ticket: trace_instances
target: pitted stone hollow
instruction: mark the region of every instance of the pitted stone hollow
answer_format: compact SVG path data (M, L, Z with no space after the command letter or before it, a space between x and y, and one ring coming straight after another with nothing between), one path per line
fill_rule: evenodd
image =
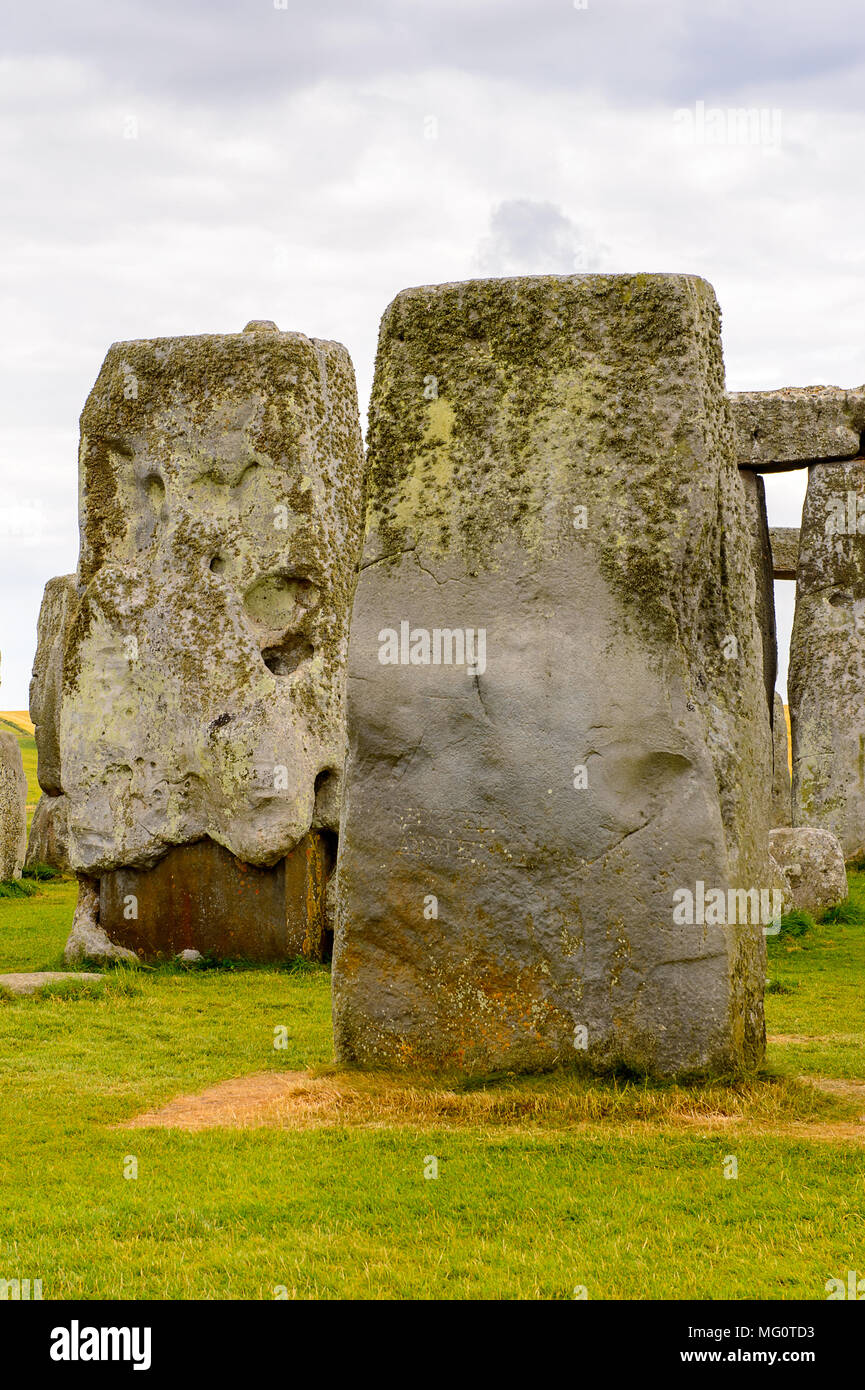
M673 894L696 885L768 890L772 749L763 637L756 616L756 553L771 592L771 564L758 491L745 494L724 385L718 309L712 288L697 277L581 275L426 286L400 293L382 320L370 415L367 544L353 615L348 668L349 747L338 866L338 922L332 974L337 1058L366 1065L439 1066L469 1072L539 1069L560 1063L631 1067L664 1074L758 1063L763 1052L764 937L759 923L720 927L675 920Z
M83 877L99 881L114 873L160 873L165 858L201 841L222 846L232 863L284 875L288 859L309 836L337 832L345 745L344 666L361 539L364 462L353 370L346 348L254 320L242 334L114 343L81 415L81 552L73 619L65 644L59 740L71 866ZM242 922L250 955L258 948L254 922L248 913ZM319 795L318 780L323 773L338 783ZM244 954L242 932L232 940L234 954ZM109 914L99 930L115 931Z

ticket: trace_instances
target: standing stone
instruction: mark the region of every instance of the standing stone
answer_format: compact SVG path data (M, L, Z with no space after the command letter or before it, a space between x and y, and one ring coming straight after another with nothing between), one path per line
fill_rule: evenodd
M783 700L780 694L776 692L774 696L773 727L773 749L774 769L772 806L774 827L786 827L792 824L792 795L787 724Z
M68 848L67 805L65 797L43 794L35 808L27 841L25 867L32 868L38 865L46 865L62 873L67 873L71 869Z
M60 752L59 714L63 683L64 655L67 638L77 606L76 576L67 575L50 579L45 588L38 621L37 646L30 686L29 701L37 750L37 776L42 791L52 797L60 797L63 791Z
M68 808L63 794L60 749L60 704L62 696L65 647L77 610L77 590L75 574L53 578L46 584L39 616L37 646L30 686L29 701L37 750L37 777L43 793L34 812L28 839L26 863L29 868L42 863L65 873L70 867L68 844Z
M311 872L285 868L293 853L323 866L333 861L344 753L344 668L362 525L363 459L353 369L344 347L256 322L241 334L116 343L111 348L82 414L80 464L81 538L77 612L66 644L60 745L72 867L100 884L100 929L132 950L174 954L179 931L185 948L196 949L216 899L237 955L261 955L263 940L296 938L297 915L318 941L325 885ZM172 902L185 902L186 922L177 928L168 914L143 920L171 884ZM231 893L246 872L261 894L254 905ZM124 875L133 872L137 890L120 893Z
M810 469L800 536L796 604L791 644L788 684L792 735L793 787L793 825L822 827L837 836L848 859L865 848L865 458L847 462L818 464Z
M738 474L729 402L725 396L717 304L711 286L693 276L546 277L433 286L402 292L383 316L371 410L366 551L353 614L348 676L349 746L339 859L333 998L336 1056L345 1063L525 1070L582 1060L600 1068L619 1063L667 1074L758 1061L763 1052L764 941L760 924L723 926L730 890L768 890L772 752L748 503Z
M21 878L26 848L26 819L27 785L19 743L12 732L0 729L0 881Z
M21 878L26 846L26 824L27 784L20 747L14 734L8 730L0 730L0 881Z
M756 582L756 613L762 641L763 655L763 674L768 708L772 712L775 696L774 690L777 671L777 638L775 617L773 561L763 479L758 473L742 471L741 480L745 494Z

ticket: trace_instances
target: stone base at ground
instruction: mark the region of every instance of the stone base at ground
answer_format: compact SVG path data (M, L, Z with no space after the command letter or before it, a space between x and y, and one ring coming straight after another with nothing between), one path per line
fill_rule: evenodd
M329 957L332 934L326 911L326 890L334 856L331 837L312 830L279 864L264 868L243 863L210 839L174 848L151 869L121 869L101 875L99 924L110 940L146 959L172 957L189 950L217 959L282 960L300 956L319 961Z
M137 964L138 959L135 953L113 943L99 925L99 880L79 875L78 880L78 897L71 931L64 950L64 958L67 965L76 965L85 961L102 964L122 962Z
M782 870L789 884L794 906L814 914L847 898L848 891L843 852L838 839L828 831L807 827L774 829L770 834L770 853Z

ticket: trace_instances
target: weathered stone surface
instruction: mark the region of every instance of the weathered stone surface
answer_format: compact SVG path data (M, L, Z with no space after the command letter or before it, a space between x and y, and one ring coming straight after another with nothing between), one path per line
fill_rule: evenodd
M104 983L104 975L89 972L67 971L45 971L24 973L0 974L0 991L4 990L16 996L25 996L34 994L47 986L57 983Z
M59 732L65 645L77 608L77 592L75 575L55 577L46 584L39 616L37 646L30 686L29 703L37 749L37 775L40 787L50 797L56 798L63 794Z
M788 731L783 699L776 691L774 698L773 725L773 755L774 767L772 804L773 822L774 827L787 827L792 825L792 792L789 753Z
M99 924L99 880L84 876L78 876L78 897L71 931L64 950L64 958L67 965L75 965L85 961L103 964L122 962L138 964L138 958L134 952L112 942Z
M770 528L770 536L774 578L795 580L797 571L800 533L799 528L776 528Z
M194 950L218 959L278 960L301 955L318 961L329 957L333 929L326 916L325 890L333 863L333 849L322 832L311 832L284 858L273 867L256 867L243 863L209 839L173 849L151 869L120 869L101 875L99 923L110 939L146 958L173 956Z
M352 367L344 347L290 333L252 332L238 335L121 343L112 347L82 415L82 604L70 644L62 718L65 791L68 795L72 864L86 872L154 862L168 847L209 835L249 864L276 864L315 824L315 778L340 778L343 753L343 665L359 535L362 459Z
M770 471L803 466L810 461L851 457L860 453L860 439L865 427L865 387L851 390L826 385L770 391L730 393L737 438L737 454L740 466Z
M684 925L681 890L759 888L768 892L772 752L746 495L736 464L730 409L724 390L717 305L710 285L685 276L578 276L479 282L419 288L399 295L383 318L371 412L368 541L353 617L349 661L349 745L340 847L333 991L336 1054L344 1062L524 1069L583 1059L600 1067L619 1061L663 1073L757 1062L763 1051L764 940L759 926Z
M770 852L783 871L789 884L795 906L814 914L846 899L848 892L843 851L837 838L828 831L809 827L773 829L770 834Z
M861 461L821 465L810 470L801 530L795 615L792 634L788 683L792 738L794 826L820 826L837 836L847 857L865 848L865 537L858 529L860 516L865 531L865 464Z
M779 908L781 916L794 906L794 899L790 883L783 869L770 852L769 863L773 893L776 894L775 903ZM767 931L767 935L777 935L780 929L780 921L773 921L774 930Z
M68 847L67 807L65 797L43 794L36 806L28 835L25 867L30 868L38 864L48 865L62 873L70 870Z
M772 555L763 481L755 472L747 472L742 475L751 538L756 587L756 613L762 639L764 684L768 709L773 708L775 682L777 673L777 639L775 617Z
M352 365L345 348L256 321L242 334L113 344L82 414L80 605L67 643L61 721L63 784L67 802L72 867L91 876L154 865L174 846L212 839L248 866L274 867L314 830L337 830L345 742L344 666L362 528L363 456Z
M26 816L27 786L21 753L17 740L11 731L0 730L0 880L9 880L21 877L26 849Z

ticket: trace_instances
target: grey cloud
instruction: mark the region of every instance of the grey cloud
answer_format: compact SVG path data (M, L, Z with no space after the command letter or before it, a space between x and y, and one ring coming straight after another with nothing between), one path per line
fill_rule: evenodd
M589 0L584 10L569 0L445 0L410 4L403 0L288 0L283 10L264 0L79 0L73 7L62 0L47 0L17 8L5 35L7 54L75 55L93 65L117 92L168 94L181 106L255 101L307 87L325 78L355 82L441 69L520 82L528 90L591 88L625 106L645 101L680 104L695 95L714 100L790 78L844 77L864 62L865 36L851 18L850 0L826 0L819 6L790 5L787 0L734 0L712 9L683 0L651 4L643 0ZM694 72L698 72L700 90L694 94Z
M513 199L503 202L493 209L490 220L490 233L480 242L473 261L473 273L482 276L506 276L530 274L567 274L601 269L602 250L593 235L583 231L553 203L524 199Z

